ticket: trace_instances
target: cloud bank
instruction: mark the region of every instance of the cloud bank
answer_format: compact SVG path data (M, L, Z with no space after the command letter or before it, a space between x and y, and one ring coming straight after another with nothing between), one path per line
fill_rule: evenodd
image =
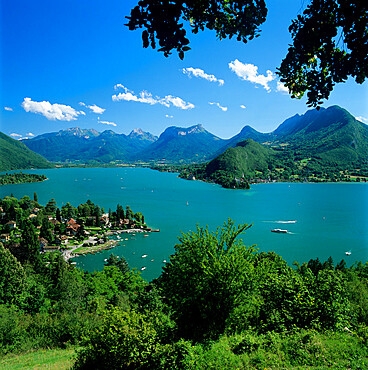
M262 75L258 73L258 67L252 64L242 63L237 59L229 63L229 68L234 72L235 72L238 77L243 80L248 81L257 85L261 85L270 93L271 89L268 84L275 79L275 74L268 70L266 71L267 75Z
M157 96L153 97L153 95L145 90L141 92L137 95L132 91L127 88L121 84L118 84L114 86L115 91L120 88L126 92L112 95L112 100L117 102L118 101L133 101L152 105L159 104L163 105L167 107L173 106L184 110L188 109L192 109L195 107L192 103L186 102L181 98L170 95L168 95L163 98Z
M56 104L51 104L50 102L46 101L39 102L33 101L28 97L24 99L21 105L26 112L29 112L43 115L45 117L49 120L54 120L69 121L76 120L81 113L70 106L54 103Z
M214 75L210 75L204 72L204 70L197 68L187 67L189 68L184 68L183 67L182 72L190 77L193 76L200 78L206 79L207 81L214 82L218 82L221 87L224 83L224 80L216 78Z
M4 109L7 111L13 111L13 108L5 106Z

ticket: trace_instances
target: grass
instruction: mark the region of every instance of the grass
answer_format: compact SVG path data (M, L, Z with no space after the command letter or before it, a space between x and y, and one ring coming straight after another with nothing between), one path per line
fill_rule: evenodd
M75 348L70 348L66 349L46 349L19 354L20 355L10 354L0 358L0 369L14 370L27 369L56 369L58 370L71 369L75 360Z

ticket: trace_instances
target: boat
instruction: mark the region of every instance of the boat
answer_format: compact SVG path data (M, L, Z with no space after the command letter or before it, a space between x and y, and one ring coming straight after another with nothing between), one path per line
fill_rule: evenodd
M149 255L144 254L143 256L142 254L142 258L145 258Z
M150 235L144 235L144 237L148 237Z
M347 251L344 253L348 256L352 255L351 254L351 250Z
M142 266L141 271L144 271L146 268L147 267L143 267Z
M278 233L286 233L289 231L282 229L271 229L271 232Z

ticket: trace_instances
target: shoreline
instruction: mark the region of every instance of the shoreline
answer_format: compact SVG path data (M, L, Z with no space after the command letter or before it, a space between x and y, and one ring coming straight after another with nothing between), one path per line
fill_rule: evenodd
M83 248L87 249L79 252L73 252L76 250L83 247L83 246L84 242L71 250L67 250L63 252L63 256L66 261L81 256L89 254L95 254L101 252L102 250L106 250L114 248L119 242L119 240L113 240L109 239L106 243ZM108 236L115 235L123 233L129 233L127 234L136 233L142 233L159 232L159 229L151 229L147 230L143 229L123 229L117 230L110 231L105 234Z

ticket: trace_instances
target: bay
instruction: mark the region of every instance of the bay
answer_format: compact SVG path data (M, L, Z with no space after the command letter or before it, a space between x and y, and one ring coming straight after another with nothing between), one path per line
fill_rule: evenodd
M27 195L32 198L35 191L40 203L45 205L49 199L54 197L59 207L68 202L76 206L89 200L107 209L115 210L118 203L124 206L129 205L134 212L143 212L148 226L160 229L160 233L150 233L147 238L142 234L125 236L114 249L91 255L76 258L77 266L90 271L103 269L104 260L112 253L125 257L131 267L139 269L146 267L142 274L148 281L159 275L165 262L174 251L174 246L181 232L195 231L197 226L208 226L212 231L223 224L229 217L237 223L253 223L252 227L242 237L246 245L256 244L260 251L274 251L279 254L290 264L294 261L301 263L317 257L322 261L331 256L336 264L344 258L349 265L356 261L367 262L368 255L368 184L335 183L327 184L319 184L277 183L253 185L250 190L234 190L224 189L217 185L180 179L174 173L162 173L145 168L63 168L46 170L27 170L27 173L45 174L49 179L41 183L6 185L0 187L1 197L12 194L19 198ZM288 234L277 234L270 231L275 228L288 229ZM344 255L349 249L353 253L349 256ZM298 221L295 223L284 223L288 221Z

